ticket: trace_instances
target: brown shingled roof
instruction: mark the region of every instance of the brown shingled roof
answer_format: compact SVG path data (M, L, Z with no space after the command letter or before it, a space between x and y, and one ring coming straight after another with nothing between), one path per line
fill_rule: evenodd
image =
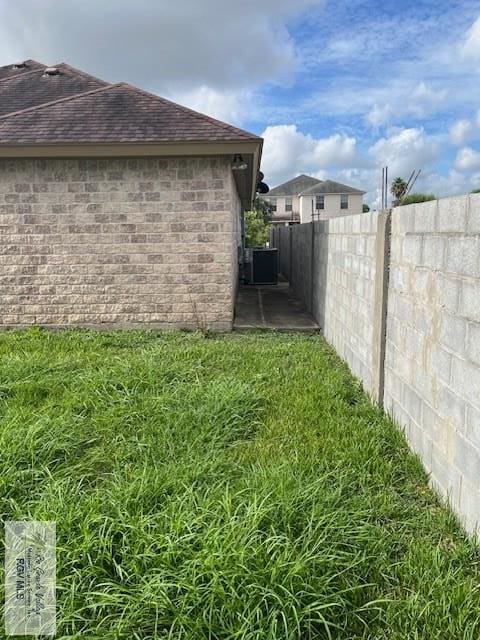
M26 60L21 63L23 66L20 67L15 64L12 64L0 67L0 80L7 78L24 74L38 69L42 69L46 66L36 61L32 60Z
M63 63L55 66L59 69L59 75L47 76L44 73L45 66L28 72L10 76L0 81L0 116L43 104L105 86L109 83L84 73Z
M61 70L61 75L44 77L41 73L30 73L24 77L13 78L5 82L0 81L0 145L92 143L139 143L261 141L257 136L124 83L109 84L63 64L58 66Z

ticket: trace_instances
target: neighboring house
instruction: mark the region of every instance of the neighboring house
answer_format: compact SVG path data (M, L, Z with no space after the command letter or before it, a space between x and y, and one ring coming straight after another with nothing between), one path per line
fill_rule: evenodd
M365 192L349 186L329 180L323 181L303 174L270 190L269 194L264 198L270 203L272 210L272 224L289 224L309 222L313 220L326 219L346 215L358 214L363 212L363 196Z
M67 325L127 327L208 327L226 331L232 327L241 240L241 212L252 205L258 179L263 139L124 83L110 84L61 63L52 69L32 60L0 68L0 259L1 323L4 327L37 324L51 326Z

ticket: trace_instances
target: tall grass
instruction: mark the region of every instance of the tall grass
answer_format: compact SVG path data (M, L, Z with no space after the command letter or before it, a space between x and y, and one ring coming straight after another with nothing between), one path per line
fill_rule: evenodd
M409 453L402 435L380 411L373 407L332 351L317 337L257 334L204 339L197 334L54 332L31 331L0 334L0 510L3 518L56 520L58 543L58 638L237 640L312 639L479 639L479 549L464 536L450 512L441 506L429 489L418 461Z

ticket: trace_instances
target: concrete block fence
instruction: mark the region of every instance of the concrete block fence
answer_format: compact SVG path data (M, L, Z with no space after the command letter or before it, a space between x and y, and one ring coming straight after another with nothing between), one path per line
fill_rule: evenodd
M384 407L404 430L411 447L420 457L430 477L432 486L449 502L470 533L480 528L480 195L473 194L396 208L389 212L357 215L289 227L278 227L272 231L272 244L279 249L280 268L322 328L326 338L336 349L375 400Z

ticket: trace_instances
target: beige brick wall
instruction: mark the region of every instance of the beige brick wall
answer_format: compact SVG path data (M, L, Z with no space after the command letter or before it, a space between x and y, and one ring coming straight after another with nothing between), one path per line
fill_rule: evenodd
M231 208L233 236L232 257L232 304L235 305L239 282L239 265L241 258L242 239L241 230L241 225L242 207L233 176L232 172L230 170L230 176L232 200Z
M236 247L235 216L238 199L227 158L140 158L136 159L42 159L0 160L0 263L1 323L4 327L34 324L58 326L69 325L131 327L139 325L164 328L206 325L212 329L229 330L232 322Z

